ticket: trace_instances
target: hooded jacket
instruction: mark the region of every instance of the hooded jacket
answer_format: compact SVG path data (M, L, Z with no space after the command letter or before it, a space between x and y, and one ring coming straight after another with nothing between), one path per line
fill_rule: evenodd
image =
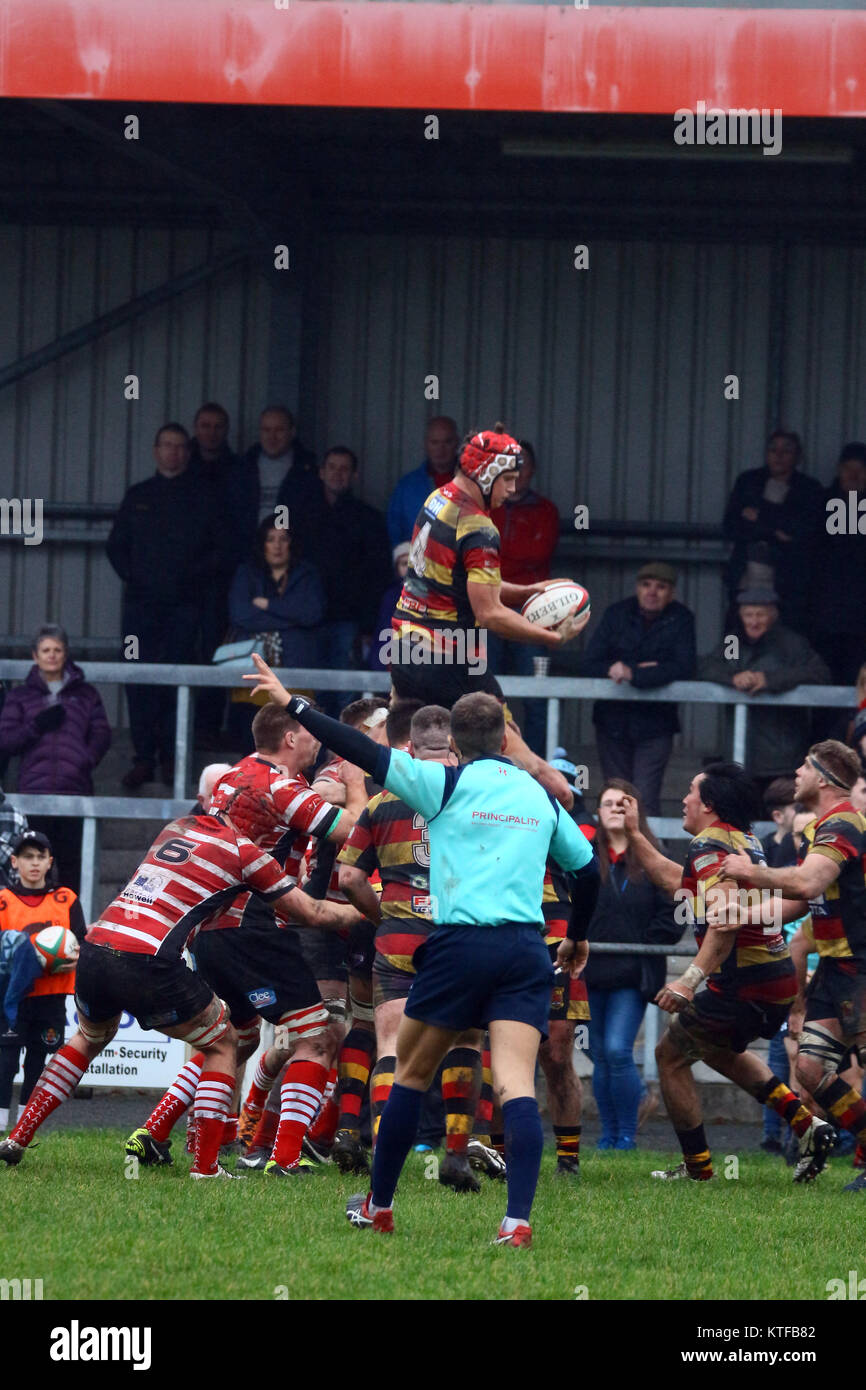
M690 609L676 600L671 601L658 616L649 621L642 617L637 597L632 597L608 606L588 644L581 668L581 676L605 677L612 664L621 660L633 670L632 687L644 690L694 678L696 653L694 617ZM600 730L615 737L624 737L636 742L677 732L679 725L676 705L671 703L623 702L614 700L596 702L592 720ZM655 662L653 666L641 667L641 662Z
M93 791L92 772L111 745L111 732L103 702L95 687L85 682L82 670L68 660L64 670L65 682L55 701L35 664L24 683L10 692L0 714L0 750L8 754L21 754L17 783L18 792L39 794L91 795ZM36 717L55 703L63 710L63 719L56 728L41 733L34 723Z

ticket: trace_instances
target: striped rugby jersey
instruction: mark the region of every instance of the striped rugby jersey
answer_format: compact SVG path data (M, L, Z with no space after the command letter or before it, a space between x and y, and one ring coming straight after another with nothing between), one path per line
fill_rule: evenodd
M717 993L732 994L741 999L783 1004L792 1000L797 992L793 966L780 924L756 922L744 925L737 931L734 946L726 959L708 978L707 987ZM745 852L753 864L765 865L763 846L753 834L743 832L726 823L715 822L690 840L682 873L682 889L687 893L686 908L700 948L706 934L706 896L721 880L720 865L728 853ZM738 885L742 889L753 887L745 881Z
M382 920L376 931L376 951L394 967L406 971L415 971L412 963L415 950L432 928L429 870L430 862L429 833L425 819L392 793L384 791L371 798L338 855L339 862L357 867L371 879L377 872L380 879Z
M467 582L498 585L501 579L499 561L500 539L497 528L487 513L451 481L430 494L418 515L414 528L408 570L392 621L392 627L396 632L429 634L435 631L452 631L476 627L476 621L467 593Z
M318 796L302 774L291 777L281 768L256 753L243 759L220 779L214 791L210 814L223 810L241 823L243 828L257 830L256 842L282 865L290 887L297 886L309 837L324 839L339 818L341 811ZM263 926L266 915L261 905L244 896L231 903L219 916L203 924L202 931L240 927L244 918Z
M189 816L170 822L158 836L127 885L89 929L85 940L129 953L179 958L190 937L205 920L221 912L241 893L246 901L250 890L269 903L289 891L293 884L274 857L230 826L210 816Z
M806 855L819 854L842 866L838 875L819 898L809 901L813 934L819 957L855 960L866 968L866 818L845 800L807 827L805 832L809 847Z

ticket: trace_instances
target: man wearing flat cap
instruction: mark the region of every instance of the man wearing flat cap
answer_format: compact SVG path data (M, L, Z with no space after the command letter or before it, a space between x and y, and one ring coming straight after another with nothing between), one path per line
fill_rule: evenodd
M714 650L700 660L698 678L731 686L747 695L763 693L780 694L801 684L831 684L831 671L805 638L779 621L779 597L770 589L745 589L737 595L738 620L733 634L724 636ZM792 773L800 762L803 748L809 744L810 709L788 706L757 705L748 712L746 767L762 790L773 778ZM732 733L734 706L726 706L728 742Z
M581 668L582 675L609 679L616 684L630 684L636 689L647 690L694 677L696 661L694 616L689 609L674 598L677 574L672 564L655 560L644 565L637 575L635 596L608 606L589 642ZM675 733L679 731L677 707L672 703L606 700L595 703L593 715L603 776L623 778L636 785L648 815L659 815L661 786Z

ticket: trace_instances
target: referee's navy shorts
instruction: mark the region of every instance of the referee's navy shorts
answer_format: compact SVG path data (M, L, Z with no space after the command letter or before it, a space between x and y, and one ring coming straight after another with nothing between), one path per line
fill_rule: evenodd
M488 926L439 925L416 950L412 961L417 973L409 992L405 1010L407 1016L423 1023L456 1031L486 1027L491 1021L509 1020L527 1023L546 1036L554 971L540 924L508 923Z

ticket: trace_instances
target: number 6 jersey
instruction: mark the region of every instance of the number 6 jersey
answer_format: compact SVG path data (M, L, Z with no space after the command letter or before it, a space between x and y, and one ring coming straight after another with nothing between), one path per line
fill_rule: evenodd
M269 903L292 889L293 882L273 857L233 828L213 816L189 816L169 823L160 833L129 882L86 933L86 941L125 952L179 958L190 936L205 919L225 909L238 894L251 891Z

